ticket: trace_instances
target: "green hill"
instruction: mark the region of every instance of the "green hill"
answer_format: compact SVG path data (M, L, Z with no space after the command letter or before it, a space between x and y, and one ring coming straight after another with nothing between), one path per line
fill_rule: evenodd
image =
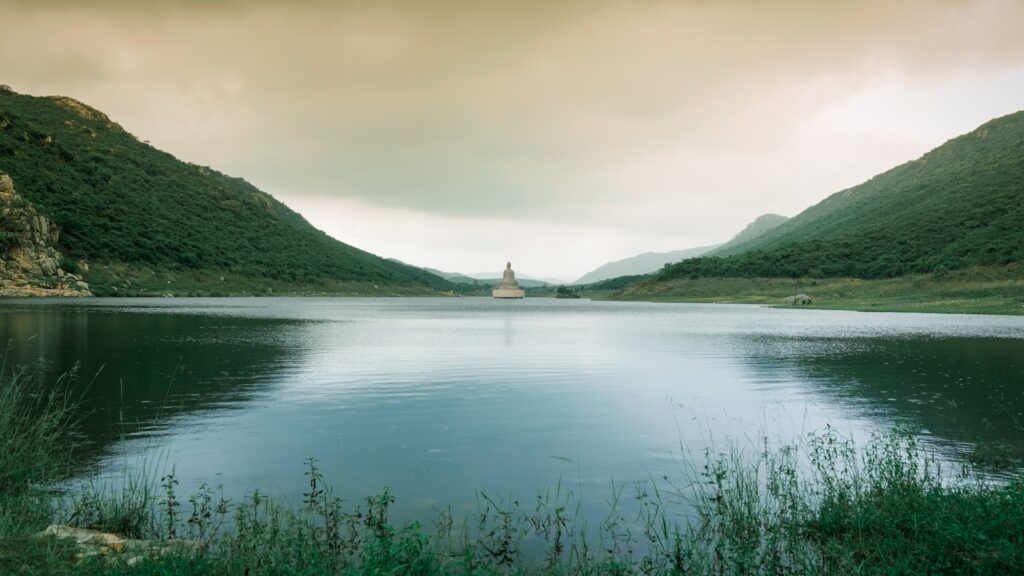
M37 97L18 94L5 87L0 88L0 172L11 175L20 194L61 228L60 249L66 257L91 263L87 277L97 294L109 293L125 279L164 275L173 287L172 277L187 276L194 287L227 277L234 283L268 283L285 288L302 286L325 291L359 285L400 288L407 291L450 288L450 282L420 269L391 262L338 241L311 226L302 216L240 178L231 177L206 167L185 163L135 138L99 111L67 97Z
M869 279L894 277L911 274L938 273L980 266L999 266L1024 261L1024 111L990 121L968 134L955 138L919 158L877 176L864 183L835 194L764 234L731 248L731 256L694 258L668 267L656 275L655 282L681 278L716 277L848 277Z
M787 217L775 214L764 214L753 221L726 243L662 253L649 252L621 260L607 263L586 274L573 283L577 285L587 285L587 289L598 289L602 290L625 286L627 282L634 281L645 275L657 272L667 265L691 258L703 256L719 255L737 245L751 240L787 221Z
M721 256L733 254L738 252L737 248L752 241L786 222L789 218L776 214L769 213L760 216L745 227L742 231L725 243L707 252L706 256Z

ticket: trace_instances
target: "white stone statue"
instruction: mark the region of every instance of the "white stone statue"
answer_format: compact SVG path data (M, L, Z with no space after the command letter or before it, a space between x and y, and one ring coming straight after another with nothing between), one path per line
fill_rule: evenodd
M517 299L525 297L525 291L520 288L515 278L515 274L511 267L511 263L508 262L501 281L495 287L492 291L492 296L495 298Z

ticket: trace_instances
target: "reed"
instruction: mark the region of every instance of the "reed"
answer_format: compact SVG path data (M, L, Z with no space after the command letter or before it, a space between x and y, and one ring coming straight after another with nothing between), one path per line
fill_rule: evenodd
M46 385L41 382L41 370L9 368L5 362L0 362L0 495L7 496L24 493L35 485L52 480L64 472L71 459L75 438L68 432L74 428L76 406L72 400L70 383L75 379L75 372L70 372L60 377L56 385Z

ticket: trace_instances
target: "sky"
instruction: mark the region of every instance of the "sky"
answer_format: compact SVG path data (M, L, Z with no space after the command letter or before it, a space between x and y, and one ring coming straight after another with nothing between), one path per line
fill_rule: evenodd
M27 94L72 96L106 113L133 134L187 161L245 178L341 241L416 265L466 273L497 272L509 260L525 275L572 280L608 261L648 251L675 250L725 241L762 213L794 215L827 196L913 158L994 117L1024 109L1024 3L1017 0L752 0L522 1L298 2L190 0L100 1L0 0L0 82Z

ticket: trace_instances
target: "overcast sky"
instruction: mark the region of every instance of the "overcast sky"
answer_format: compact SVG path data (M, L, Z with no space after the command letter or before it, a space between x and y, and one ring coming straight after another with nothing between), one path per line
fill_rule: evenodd
M135 135L181 158L243 177L296 209L317 226L344 242L413 264L469 273L501 269L506 260L530 275L573 279L603 263L646 251L665 251L724 241L761 213L793 215L826 196L902 163L991 118L1024 109L1024 3L1016 0L782 1L653 0L630 2L288 2L113 1L81 2L0 0L0 81L23 93L70 95L107 113Z

